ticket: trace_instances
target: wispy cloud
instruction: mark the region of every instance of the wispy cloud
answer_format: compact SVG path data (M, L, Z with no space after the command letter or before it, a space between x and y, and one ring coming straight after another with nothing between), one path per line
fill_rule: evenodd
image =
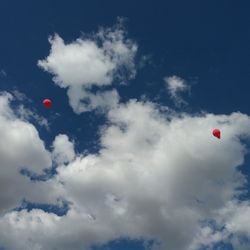
M7 72L3 69L1 69L0 72L0 76L2 77L6 77L7 76Z
M30 121L34 120L37 124L41 126L47 128L45 129L49 130L49 124L48 120L44 117L40 115L38 115L35 111L28 108L21 104L22 105L19 105L15 111L19 118L23 120Z
M183 99L181 96L181 93L185 92L190 90L190 86L188 86L185 80L177 76L172 76L170 77L165 77L164 79L166 86L168 92L170 96L176 105L179 106L182 104L187 104Z
M12 93L17 100L20 101L26 101L31 102L31 101L27 96L27 95L23 93L16 89L15 88L12 92Z
M48 131L49 129L49 124L48 120L44 117L38 114L34 107L27 107L26 103L32 103L32 101L26 94L22 92L17 89L13 89L15 90L11 91L12 97L13 97L15 98L13 99L18 101L18 105L16 107L14 111L17 116L21 119L27 121L33 121L37 124L42 127L45 127Z

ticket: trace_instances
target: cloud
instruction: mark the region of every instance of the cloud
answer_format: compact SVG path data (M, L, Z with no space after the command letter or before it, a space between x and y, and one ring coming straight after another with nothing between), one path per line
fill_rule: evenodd
M27 95L23 93L16 89L15 88L12 92L15 97L18 101L27 101L31 102L31 100L26 96Z
M56 163L59 164L67 163L73 160L75 156L74 147L73 143L69 141L69 140L68 136L60 134L55 138L55 139L53 143L53 157Z
M40 138L36 129L33 125L26 121L21 120L15 115L15 111L10 107L10 103L13 99L12 95L6 92L0 92L0 139L1 137L0 146L0 173L1 171L0 180L0 215L19 206L22 200L26 198L36 201L38 200L42 202L45 201L51 202L56 201L52 196L47 195L47 191L41 192L39 185L34 187L28 178L20 174L20 170L24 168L34 173L39 174L43 173L43 169L51 167L51 155L45 148L44 143ZM47 189L41 185L40 185L41 189Z
M34 120L35 122L41 126L47 128L45 129L49 130L49 124L48 120L44 117L40 115L38 115L35 111L28 108L21 104L18 107L15 111L17 115L21 120L28 121Z
M38 114L35 108L29 106L28 108L26 105L26 103L32 103L32 101L31 99L27 97L27 95L23 93L16 89L15 89L11 92L13 97L12 99L17 102L16 103L14 112L17 117L23 121L27 121L30 122L30 121L34 122L40 126L46 128L48 131L49 129L49 124L48 120L44 117Z
M246 184L246 178L237 167L245 162L246 147L239 138L250 138L250 117L241 113L233 113L229 115L221 115L205 114L197 116L161 111L154 103L131 100L127 103L119 105L109 111L107 117L110 123L101 128L101 150L96 154L75 154L73 144L66 135L58 135L54 140L52 153L58 161L57 173L53 178L45 182L43 188L39 187L41 191L37 193L38 186L42 183L34 183L29 193L21 189L24 197L30 198L32 193L41 201L46 190L49 198L61 197L69 201L69 211L65 216L59 216L39 209L16 211L10 211L0 218L0 238L3 245L10 249L18 250L37 249L87 250L92 244L103 244L121 237L148 240L154 239L160 242L160 249L179 250L197 250L202 245L210 246L221 241L230 240L230 233L248 235L249 230L248 221L242 219L241 215L248 215L249 203L241 204L237 198ZM222 132L222 140L217 140L211 135L212 127L219 127ZM0 98L0 114L7 112L8 106L4 104L9 97ZM34 150L34 144L40 140L34 133L28 150ZM16 141L5 140L5 146L15 147L19 145ZM38 162L39 157L32 151L26 157L31 163L35 156ZM46 152L40 145L40 159L44 159ZM46 157L48 162L40 160L40 166L44 166L50 162ZM26 123L22 123L24 127L33 127ZM6 157L1 146L0 153ZM8 165L8 169L16 169ZM17 200L10 205L15 206ZM8 129L11 128L9 119ZM26 134L22 131L20 136ZM10 161L10 156L6 161Z
M46 59L37 61L39 66L46 71L54 75L53 79L54 83L62 88L67 88L70 105L76 113L80 113L101 107L109 107L115 105L118 101L118 93L114 90L102 90L103 87L111 86L112 82L115 80L122 82L127 79L133 78L136 73L134 58L137 51L137 45L131 40L126 37L126 33L120 21L115 27L106 29L102 28L94 35L80 38L70 43L66 44L61 37L57 34L49 38L51 46L50 54ZM92 86L99 88L96 93L92 93ZM111 98L113 101L109 102Z
M66 88L70 104L76 113L99 109L106 111L107 123L100 128L100 150L95 154L85 153L75 153L74 142L67 135L61 134L57 135L51 146L51 152L47 150L35 127L29 121L31 117L39 120L35 113L22 106L13 108L10 104L14 97L5 91L0 94L0 238L0 242L6 249L31 250L89 250L92 245L101 245L120 238L143 239L148 250L152 239L157 243L151 249L188 250L197 250L203 246L211 248L221 242L232 244L235 249L246 250L246 242L250 237L249 221L250 207L249 201L241 201L239 197L246 191L247 180L237 167L243 164L247 149L244 143L250 137L250 117L239 112L226 115L177 113L148 101L131 100L123 104L119 103L119 93L111 87L114 82L133 78L136 74L135 57L137 46L134 42L126 38L126 33L120 24L112 28L100 29L95 35L82 37L68 44L57 34L50 38L51 50L48 57L38 62L40 67L54 76L53 80L60 88ZM176 76L164 78L168 90L176 105L185 103L179 94L189 89L184 80ZM60 205L65 201L69 209L66 214L60 216L41 208L29 210L22 206L22 200L37 204ZM56 167L55 173L50 179L33 181L19 172L24 168L34 174L43 174L45 168L51 168L53 163ZM211 135L213 127L218 127L222 132L222 139L218 140ZM27 98L16 91L15 97L21 101Z
M250 228L249 223L250 223L249 219L250 213L250 205L249 200L247 201L241 201L243 202L235 201L229 202L220 212L219 217L218 215L220 222L222 219L225 225L224 230L224 234L228 234L231 238L231 242L234 249L244 250L249 249L250 237Z
M185 81L181 78L177 76L172 76L170 77L165 77L164 80L166 84L166 87L170 96L176 105L178 106L182 104L186 104L186 103L182 98L180 95L181 92L189 91L190 90L190 86L187 85Z
M7 77L7 74L5 70L3 69L1 69L0 72L0 76L3 77Z
M115 108L119 102L120 97L119 96L118 92L116 90L102 91L97 91L96 93L92 93L89 91L83 88L78 86L77 87L73 86L75 87L71 87L68 89L69 103L70 105L77 114L97 109L102 111L106 111L112 108Z

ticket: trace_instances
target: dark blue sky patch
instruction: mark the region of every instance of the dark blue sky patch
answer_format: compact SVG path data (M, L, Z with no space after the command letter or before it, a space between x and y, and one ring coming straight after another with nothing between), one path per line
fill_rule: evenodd
M221 242L216 244L215 244L212 249L215 250L235 250L232 245L228 243ZM211 250L211 248L207 247L202 247L198 250Z
M123 239L116 240L109 243L104 246L94 246L90 249L93 250L129 250L148 250L153 246L154 242L155 241L147 241L139 240L125 239L121 238Z
M21 168L20 173L22 175L27 176L30 180L35 182L36 181L46 181L51 178L57 173L56 170L56 166L51 167L53 168L46 168L42 171L45 173L37 175L39 174L34 173L26 168L25 167Z
M53 213L59 216L63 216L66 215L69 209L69 205L66 201L62 201L62 206L57 205L47 204L34 203L24 200L23 199L21 206L12 210L17 211L21 211L25 209L26 210L29 212L30 211L33 209L40 209L44 211L45 212L49 213Z

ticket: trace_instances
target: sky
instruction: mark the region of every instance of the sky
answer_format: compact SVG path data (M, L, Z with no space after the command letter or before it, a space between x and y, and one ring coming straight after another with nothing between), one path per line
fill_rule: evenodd
M0 250L222 250L250 250L250 159L249 155L250 123L249 88L250 76L250 4L246 1L217 0L203 1L130 1L99 0L85 1L76 0L12 1L2 0L0 11L0 136ZM52 106L49 110L42 105L45 98L51 99ZM212 133L215 127L221 130L221 139L214 137Z

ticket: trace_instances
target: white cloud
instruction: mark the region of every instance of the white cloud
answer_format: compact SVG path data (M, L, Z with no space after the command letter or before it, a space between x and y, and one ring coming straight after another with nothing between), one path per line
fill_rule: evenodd
M173 76L169 77L165 77L164 80L166 84L166 87L170 95L170 96L178 107L179 105L183 104L187 104L186 103L182 98L180 95L181 92L184 92L190 90L190 86L187 85L185 81L181 78L177 76Z
M67 163L73 160L75 156L74 147L73 143L69 141L69 140L68 136L60 134L55 138L55 139L53 143L53 157L57 164L60 164Z
M42 202L45 201L53 202L53 195L47 195L47 192L37 192L41 189L45 189L43 184L40 184L34 187L29 179L19 173L22 168L25 168L32 172L39 174L43 173L43 169L51 167L51 157L49 152L45 149L44 142L40 139L36 128L31 124L25 121L20 120L9 106L10 101L13 100L13 96L5 92L1 92L0 97L0 174L0 214L1 214L20 205L20 202L25 198L29 198L36 201L38 200Z
M250 205L249 200L241 202L237 201L233 201L228 203L220 212L218 218L219 221L223 221L225 225L224 230L224 231L227 235L231 235L231 242L234 248L234 249L245 250L249 249L250 233L250 225L249 227L250 222L249 218L250 214ZM248 241L245 240L247 239Z
M137 49L137 45L132 41L125 37L125 32L121 24L115 25L117 27L105 29L101 28L98 33L90 37L80 38L66 45L61 37L57 34L53 37L48 38L51 45L51 50L49 55L46 59L37 61L39 66L46 71L54 75L53 80L58 86L68 89L69 102L75 112L79 113L101 107L109 106L111 104L107 97L114 98L112 104L118 102L118 95L116 91L100 91L95 94L91 93L91 87L96 86L101 87L111 85L114 80L123 81L125 76L129 79L134 77L136 73L134 59Z
M231 204L227 211L228 219L226 225L226 227L230 232L235 233L243 233L248 235L250 239L250 206L249 202L245 202L241 204Z
M125 104L119 104L119 94L115 89L103 90L117 80L122 81L126 78L133 78L136 73L134 59L138 46L126 37L123 28L119 25L114 28L100 29L98 33L91 37L80 38L66 45L59 35L50 38L51 50L47 58L38 62L40 67L54 75L53 81L59 86L67 89L70 104L76 113L80 113L100 108L107 111L108 125L102 126L100 141L101 150L96 154L75 154L74 144L67 135L58 134L52 144L52 152L47 151L36 129L28 120L33 117L46 126L46 121L22 105L16 110L12 110L9 104L13 96L5 92L0 94L0 137L0 241L6 249L31 250L88 250L92 244L103 244L121 237L148 240L155 239L161 245L154 245L153 249L186 250L197 250L203 245L211 248L220 241L231 242L237 250L247 249L241 237L245 236L250 238L250 206L249 202L240 202L237 197L241 193L238 188L244 188L247 182L245 177L237 167L244 163L244 157L247 152L246 147L239 138L250 138L250 117L241 113L233 113L229 115L219 115L207 114L193 116L188 114L177 114L148 102L139 102L132 100ZM11 211L20 205L23 199L31 202L60 204L61 200L68 200L70 209L66 215L61 216L38 209L17 211ZM171 97L177 105L185 103L179 94L190 89L184 80L176 76L164 78ZM51 167L53 161L57 166L57 173L50 180L33 182L18 172L24 167L32 172L41 174L45 168ZM222 132L222 140L217 140L211 134L213 127L219 127ZM26 97L15 91L16 98L23 101ZM93 87L97 87L97 91L93 92Z
M98 109L102 111L105 111L116 107L119 101L119 95L117 91L116 90L106 91L98 91L98 92L94 94L87 90L78 86L73 86L75 87L71 87L68 89L69 103L70 105L77 114L79 114L83 112L86 112L91 110Z
M239 215L248 216L249 205L245 203L245 208L234 202L235 198L239 193L238 189L246 184L246 180L237 167L243 163L246 152L245 146L238 137L247 138L250 134L250 117L240 113L233 113L229 115L220 115L206 114L198 116L193 116L185 114L162 113L154 104L147 102L137 102L132 100L109 111L108 116L110 124L102 129L100 141L102 150L96 155L88 154L75 156L73 145L65 134L55 138L53 151L60 163L70 162L58 167L54 178L46 182L47 188L42 189L37 198L41 200L46 189L50 197L62 197L70 202L70 211L65 215L60 217L52 213L46 213L41 210L10 212L0 218L0 236L1 242L10 249L18 250L35 249L88 250L90 245L105 243L120 237L143 238L148 240L153 238L162 242L161 249L178 250L197 250L201 243L211 247L215 242L227 239L229 232L244 234L249 232L248 221ZM216 140L211 134L214 127L219 127L222 132L222 140ZM224 231L212 227L206 220L214 220L222 227L226 227ZM232 201L240 213L234 215L229 205ZM5 140L5 145L12 145L13 140L9 141ZM34 148L35 141L34 137L29 147ZM37 189L32 189L33 196L37 195ZM23 194L29 198L31 194ZM27 158L33 159L33 154ZM0 97L0 104L4 103ZM0 153L4 150L1 146Z

